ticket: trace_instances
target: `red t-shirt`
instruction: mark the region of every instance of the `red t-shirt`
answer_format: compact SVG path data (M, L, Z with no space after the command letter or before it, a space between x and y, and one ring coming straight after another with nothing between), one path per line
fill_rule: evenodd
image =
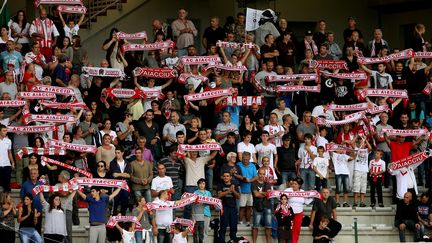
M391 141L389 146L391 150L391 161L394 162L401 159L408 157L410 155L410 151L412 147L413 143L411 142L404 142L400 144L396 142L392 141Z
M29 79L33 77L33 75L29 72L26 71L24 74L23 78L23 82L26 86L27 87L27 91L31 91L32 88L34 84L28 82ZM35 77L34 76L36 84L41 82Z

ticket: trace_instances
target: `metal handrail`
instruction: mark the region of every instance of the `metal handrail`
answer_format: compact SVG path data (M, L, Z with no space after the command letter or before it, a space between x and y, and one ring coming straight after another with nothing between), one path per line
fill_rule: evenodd
M121 3L121 0L115 0L112 2L108 4L100 10L93 14L92 15L91 11L93 8L94 4L94 0L89 0L88 3L88 15L87 19L82 23L84 24L82 25L87 24L89 28L91 24L91 20L95 18L99 15L106 12L107 10L113 6L118 5L116 4Z

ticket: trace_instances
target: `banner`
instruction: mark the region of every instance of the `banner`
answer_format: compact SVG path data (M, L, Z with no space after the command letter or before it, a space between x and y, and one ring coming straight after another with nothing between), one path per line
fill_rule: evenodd
M117 32L116 34L118 39L131 40L136 40L147 39L147 36L146 31L141 31L136 33L128 34L124 32Z
M54 131L58 128L54 125L37 125L35 126L7 126L8 132L13 133L44 133Z
M57 165L67 169L70 170L80 173L89 178L91 178L93 177L91 173L91 172L86 171L70 165L59 161L55 160L42 156L41 159L41 165L45 167L45 163Z
M277 93L284 92L296 92L300 91L315 92L319 93L320 91L320 86L311 86L297 85L289 86L283 85L279 85L277 86L276 87L276 91Z
M175 44L173 41L167 40L169 41L160 42L156 43L142 44L137 44L131 43L123 45L122 48L123 52L132 51L144 51L159 50L164 49L173 48Z
M348 70L348 67L346 62L342 60L312 60L311 62L310 60L309 66L310 68L319 69L339 70Z
M421 163L428 158L431 157L431 153L432 154L430 150L427 151L418 153L407 157L397 161L390 163L389 162L388 169L392 171L397 171L415 164Z
M363 72L345 73L332 73L325 71L320 72L326 77L330 77L338 79L350 79L359 80L363 80L367 79L367 74Z
M32 87L32 92L39 92L52 93L60 95L73 96L75 96L74 90L71 88L63 87L51 86L39 84L36 85Z
M230 96L225 99L226 106L250 106L254 104L258 105L260 106L264 104L264 98L261 96Z
M86 104L84 103L77 102L67 103L56 102L52 101L42 100L38 102L45 107L49 108L60 109L68 110L73 109L86 109L88 108Z
M246 72L247 70L246 66L242 65L242 66L233 65L229 65L220 63L216 63L214 64L210 64L203 68L204 73L205 72L209 69L213 68L218 69L229 71L235 71L242 72Z
M128 98L137 99L142 99L146 98L145 94L140 90L138 89L134 89L114 88L107 88L103 90L103 95L106 95L107 97L125 99L130 99Z
M124 77L125 75L123 71L119 69L115 68L110 68L92 67L83 67L82 70L84 72L88 75L90 76L109 77Z
M364 102L366 103L361 103L348 105L344 105L330 104L329 109L329 110L338 111L345 111L362 110L366 110L368 107L368 103Z
M314 81L319 80L319 75L315 74L295 74L291 75L269 75L265 77L265 81L268 82L288 82L297 81L300 79L302 79L304 81Z
M222 89L207 91L199 93L189 95L185 95L184 98L185 102L187 103L190 101L203 100L212 98L216 98L224 96L230 96L234 94L234 89L230 88L226 88L228 89Z
M56 97L57 96L53 93L37 92L18 92L17 97L16 95L17 100L30 99L55 99Z
M133 70L134 74L134 76L143 76L143 77L163 79L174 78L176 77L176 70L172 69L164 68L144 68L138 67Z
M179 61L180 66L185 65L200 65L212 63L221 63L221 60L219 56L184 56L180 58Z
M85 14L87 12L87 8L84 6L73 6L59 5L58 7L57 5L57 10L64 13L82 14Z
M27 147L23 147L16 153L16 157L21 160L24 156L27 156L31 154L34 154L42 156L54 156L65 155L65 150L58 148L39 148Z
M359 91L361 98L370 97L391 97L404 98L408 98L408 93L406 90L388 89L375 89L370 88L366 89Z
M120 222L134 222L137 227L142 227L141 223L138 220L136 216L111 216L108 221L106 225L107 228L114 228L117 223Z
M266 196L267 199L274 198L279 198L280 196L285 194L288 198L300 197L301 198L317 198L321 200L322 200L322 196L319 192L315 190L303 191L289 191L273 190L269 190L271 191L267 191Z
M22 100L0 100L0 107L21 107L25 105L26 105L26 101Z
M52 139L48 139L47 143L47 146L51 146L61 148L66 150L70 150L79 152L84 153L90 153L95 154L97 151L97 147L93 145L86 145L74 144L61 141Z
M187 79L189 78L193 78L201 81L202 82L207 82L208 80L209 79L205 76L200 75L196 75L189 73L181 73L180 76L179 76L177 81L182 84L185 84Z
M404 137L411 136L421 136L429 134L428 130L426 129L390 129L384 128L381 130L383 134L385 133L389 136L400 136Z
M130 192L129 186L128 185L126 181L122 180L111 179L91 178L86 178L80 177L78 178L73 178L72 180L77 184L83 186L92 186L105 187L120 188L129 192Z
M408 59L414 56L414 53L412 49L407 49L396 53L394 53L387 56L381 57L374 57L376 58L368 57L358 57L358 58L357 62L360 64L372 64L379 63L390 62L391 60Z
M252 49L254 48L254 44L252 43L245 43L229 42L218 40L216 44L216 46L221 48L225 48L242 49L240 48Z
M248 7L246 13L245 30L248 31L253 31L257 29L267 21L276 22L277 18L276 14L273 10L269 9L264 10L260 10L249 8Z

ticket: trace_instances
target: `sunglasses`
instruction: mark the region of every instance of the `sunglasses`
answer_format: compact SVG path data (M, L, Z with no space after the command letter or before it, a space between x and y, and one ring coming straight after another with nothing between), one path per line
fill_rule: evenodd
M98 165L99 169L100 168L106 167L103 165Z

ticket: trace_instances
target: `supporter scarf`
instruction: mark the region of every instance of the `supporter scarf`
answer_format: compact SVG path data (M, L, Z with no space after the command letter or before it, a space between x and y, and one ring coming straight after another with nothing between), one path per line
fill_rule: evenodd
M109 77L124 77L125 75L123 71L117 68L111 68L93 67L83 67L82 70L84 72L88 75L90 76Z
M174 225L176 224L180 224L187 227L189 232L194 233L194 225L195 225L194 221L187 219L181 218L177 218L172 222L171 227L171 232L174 232Z
M105 187L120 188L129 192L130 192L130 190L128 185L126 181L122 180L111 179L93 178L88 178L81 177L72 179L76 184L83 186L92 186Z
M212 205L220 210L220 215L224 214L223 213L223 208L221 199L216 198L212 197L208 197L194 194L185 192L184 194L183 192L182 198L186 198L194 196L194 195L197 196L196 203L202 203Z
M408 93L406 90L386 89L375 89L369 88L360 91L360 96L364 99L366 96L371 97L391 97L404 98L408 98Z
M268 82L290 82L295 81L301 79L304 81L314 81L319 80L319 75L317 74L294 74L292 75L269 75L265 77L265 81Z
M281 195L285 194L288 198L300 197L301 198L317 198L321 200L322 200L322 196L319 192L315 190L303 191L297 191L293 192L277 190L271 190L266 192L266 198L268 199L277 197L278 199Z
M124 32L117 32L116 34L118 39L132 40L141 39L147 39L147 36L146 31L141 31L136 33L128 34Z
M190 101L203 100L207 99L216 98L224 96L230 96L234 94L234 89L230 88L225 88L227 89L222 89L212 90L194 94L189 95L185 95L184 98L185 102L187 103Z
M275 210L275 213L279 211L280 211L283 216L289 216L291 215L291 211L289 210L290 206L289 204L281 205L283 204L278 204L278 205Z
M73 96L75 96L74 90L71 88L62 87L43 85L39 84L32 87L32 92L39 92L52 93L60 95Z
M31 154L41 155L48 156L52 156L65 155L65 150L58 148L40 148L26 147L22 147L16 154L17 158L21 160L24 157L22 156L27 156Z
M145 94L140 90L138 89L134 89L114 88L105 88L103 92L103 97L105 94L105 96L113 98L128 99L130 98L135 99L142 99L146 98Z
M315 92L319 93L320 91L320 86L309 86L299 85L287 86L283 85L279 85L277 86L276 87L276 91L277 93L284 92L295 92L300 91Z
M218 143L208 143L206 144L198 144L194 145L184 144L179 144L178 146L177 155L181 157L184 157L184 152L187 151L206 151L210 150L215 151L219 151L222 157L223 155L224 157L224 153L220 144Z
M422 91L424 94L428 96L428 94L429 96L432 90L432 83L430 82L428 82L424 89Z
M55 99L56 97L57 96L53 93L39 92L19 92L17 95L17 100L30 99Z
M339 69L348 70L348 67L346 62L342 60L312 60L311 62L310 60L309 66L310 68L319 69L324 69L337 70Z
M366 57L358 57L358 63L361 64L372 64L379 63L390 62L391 60L408 59L414 56L414 53L412 49L407 49L397 53L391 54L387 56L383 57L370 58Z
M254 44L252 43L243 43L231 42L227 42L219 40L218 40L216 44L217 47L224 48L229 47L227 48L239 49L241 48L252 49L254 48Z
M85 14L87 12L87 8L84 6L71 6L59 5L58 7L57 5L57 10L62 12L65 13L81 14Z
M174 69L162 68L144 68L138 67L133 70L135 76L143 76L143 77L163 79L174 78L176 77L176 72Z
M70 170L80 173L89 178L91 178L93 177L91 173L89 172L78 168L67 164L59 161L55 160L42 156L41 159L41 163L43 167L45 164L45 163L57 165L67 169Z
M255 104L260 106L264 104L264 100L262 96L228 96L225 101L227 106L251 106L251 105Z
M368 103L364 102L366 103L361 103L348 105L344 105L330 104L329 109L329 110L336 111L345 111L362 110L366 110L368 107Z
M141 223L138 220L136 216L111 216L108 221L106 225L107 228L114 228L116 224L116 223L121 222L134 222L136 226L141 227Z
M356 150L339 144L333 143L327 143L329 144L325 144L325 147L326 151L342 151L353 152Z
M203 71L206 71L211 68L219 69L229 71L231 71L246 72L247 70L246 66L242 65L243 66L231 65L224 64L218 63L214 63L210 64L204 68L203 67Z
M368 108L366 111L366 113L375 114L389 111L390 109L388 105L383 105L379 106L375 106L371 108Z
M193 78L201 81L202 82L207 82L208 80L209 79L205 76L200 75L196 75L189 73L181 73L180 76L179 76L177 81L182 84L185 84L187 79L189 78Z
M347 118L346 118L343 120L335 121L329 120L319 117L316 118L316 124L318 125L333 126L338 125L342 125L358 121L359 120L363 119L364 115L364 113L360 112L358 113L354 113L357 114L351 117Z
M77 122L75 117L70 115L61 115L43 114L30 114L29 116L25 118L27 123L34 121L42 122L61 123L75 123Z
M33 188L32 193L35 196L41 192L46 192L50 193L55 192L67 192L74 191L79 189L79 186L76 184L64 183L64 184L52 186L50 185L40 185Z
M421 163L432 155L432 151L431 150L427 150L429 151L420 152L397 161L393 162L388 165L388 169L393 171L397 171L403 169L403 168L407 168L411 166L416 164Z
M175 44L175 43L169 40L167 41L155 43L143 44L134 44L132 43L124 45L122 47L123 52L132 51L147 51L164 49L173 48Z
M55 125L37 125L35 126L8 126L7 128L9 133L44 133L52 131L54 131L57 129Z
M39 103L45 107L49 108L60 109L70 110L71 109L86 109L88 108L86 104L85 103L77 102L67 103L55 102L51 101L41 100Z
M179 59L179 63L181 66L184 65L199 65L213 63L221 63L221 60L219 56L184 56Z
M359 80L363 80L367 79L367 77L366 73L362 72L348 73L332 73L325 71L323 71L322 74L327 77L330 77L338 79L348 79Z
M306 50L308 49L312 50L314 56L317 55L318 55L318 48L313 39L310 44L306 39L304 39L304 43Z
M182 198L185 200L176 204L175 203L171 201L173 205L168 205L170 206L156 204L153 202L147 203L147 208L150 210L164 210L178 208L182 208L186 206L195 202L197 198L197 195L193 194L190 196Z
M427 129L391 129L383 128L381 133L385 133L389 136L404 136L402 137L411 136L421 136L429 134Z
M95 154L97 151L97 147L93 145L86 145L74 144L61 141L52 139L48 139L47 143L47 146L51 146L61 148L66 150L70 150L79 152L84 153L90 153Z
M34 2L34 6L36 7L39 7L40 4L61 4L66 5L64 4L71 5L83 5L82 1L80 0L37 0Z
M0 107L21 107L25 105L26 105L26 101L22 100L0 100Z
M432 57L432 52L415 52L414 54L414 58L420 58L431 59Z

